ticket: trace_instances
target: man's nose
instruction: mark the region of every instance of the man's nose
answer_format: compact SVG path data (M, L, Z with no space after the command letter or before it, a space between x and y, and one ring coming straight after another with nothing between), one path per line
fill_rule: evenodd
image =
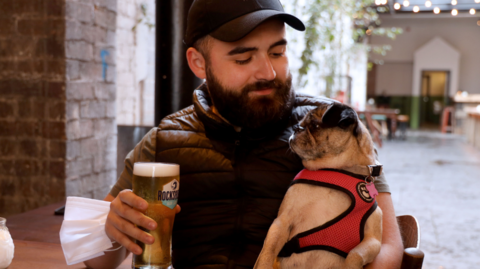
M258 66L258 68L256 72L255 77L257 80L262 80L271 81L275 79L276 77L276 73L270 60L268 57L262 57Z

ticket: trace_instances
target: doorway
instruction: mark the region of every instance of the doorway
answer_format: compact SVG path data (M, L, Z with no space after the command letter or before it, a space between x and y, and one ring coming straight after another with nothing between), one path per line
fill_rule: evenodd
M445 106L448 105L449 79L450 75L450 71L441 71L433 70L431 71L422 71L421 89L420 112L420 127L427 129L438 129L440 122L442 113Z

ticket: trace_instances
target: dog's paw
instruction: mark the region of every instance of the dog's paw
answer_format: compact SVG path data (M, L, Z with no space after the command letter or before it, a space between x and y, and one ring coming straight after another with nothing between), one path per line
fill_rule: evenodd
M358 253L352 252L350 253L349 253L345 261L345 263L344 268L349 269L362 269L364 264L363 263L363 259Z

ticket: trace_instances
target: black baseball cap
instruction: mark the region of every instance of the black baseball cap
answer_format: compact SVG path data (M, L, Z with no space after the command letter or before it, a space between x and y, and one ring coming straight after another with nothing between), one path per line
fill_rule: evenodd
M186 36L185 34L184 43L189 46L193 45L195 41L209 34L216 39L227 42L233 42L239 40L247 35L263 22L271 18L278 18L297 30L304 31L305 27L302 21L296 17L285 12L279 0L194 0L188 14Z

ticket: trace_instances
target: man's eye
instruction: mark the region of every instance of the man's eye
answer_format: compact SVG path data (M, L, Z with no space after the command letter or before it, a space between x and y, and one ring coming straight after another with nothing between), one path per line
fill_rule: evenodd
M235 60L236 63L240 65L243 65L249 63L251 61L251 57L245 60Z
M273 53L271 54L275 57L281 57L285 54L283 53Z

